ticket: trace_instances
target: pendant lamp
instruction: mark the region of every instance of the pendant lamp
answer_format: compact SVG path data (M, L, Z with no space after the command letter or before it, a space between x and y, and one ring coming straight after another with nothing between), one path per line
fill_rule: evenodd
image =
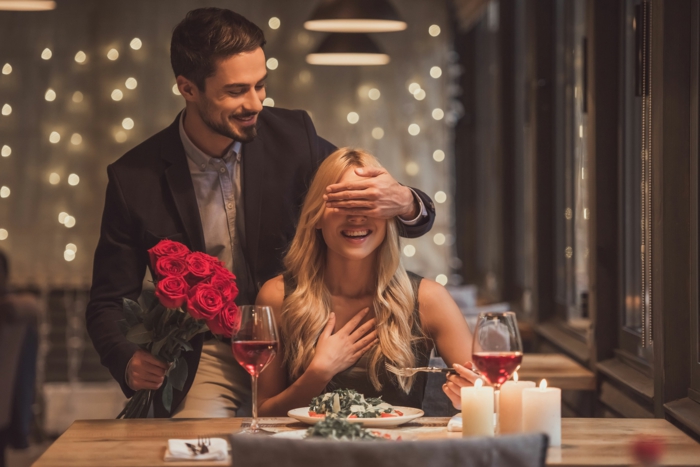
M49 0L0 0L0 11L4 10L7 11L44 11L56 9L56 2Z
M350 32L354 33L371 32L393 32L405 30L408 25L401 19L389 0L322 0L320 4L316 9L309 20L304 23L305 28L312 31L335 32Z
M389 63L390 59L389 55L385 54L380 48L368 35L360 33L331 33L322 41L317 49L306 57L307 63L315 65L332 65L347 66L370 65L383 65Z

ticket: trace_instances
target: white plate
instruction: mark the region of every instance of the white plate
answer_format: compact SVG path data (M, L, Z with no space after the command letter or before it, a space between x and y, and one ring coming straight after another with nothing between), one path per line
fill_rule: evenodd
M348 422L361 424L364 427L393 427L398 426L423 416L424 412L419 409L408 407L393 406L393 408L403 413L404 416L380 418L359 418L347 419ZM309 407L304 407L291 410L288 412L288 416L307 424L313 425L324 419L321 417L312 417L308 415L309 411Z
M272 435L274 437L289 439L310 439L306 437L307 429L297 430L279 432ZM411 439L414 437L412 435L400 432L385 430L371 430L380 435L388 435L391 440L402 440Z

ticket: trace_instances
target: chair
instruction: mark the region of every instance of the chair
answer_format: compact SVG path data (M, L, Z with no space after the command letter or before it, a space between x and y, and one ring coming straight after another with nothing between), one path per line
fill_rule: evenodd
M277 438L266 436L232 435L230 439L232 454L232 466L237 467L294 467L331 465L335 467L418 467L430 466L451 467L543 467L545 463L548 440L544 434L527 434L501 437L412 441L348 441L336 442L325 440L301 440Z

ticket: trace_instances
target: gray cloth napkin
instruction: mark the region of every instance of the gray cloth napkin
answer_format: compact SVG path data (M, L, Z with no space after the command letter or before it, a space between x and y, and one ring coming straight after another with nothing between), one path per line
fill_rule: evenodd
M237 467L298 467L324 465L336 467L419 467L433 466L450 467L543 467L545 463L548 440L545 434L528 434L499 437L413 441L335 441L310 439L306 440L281 439L264 436L235 435L230 437L232 453L232 466Z

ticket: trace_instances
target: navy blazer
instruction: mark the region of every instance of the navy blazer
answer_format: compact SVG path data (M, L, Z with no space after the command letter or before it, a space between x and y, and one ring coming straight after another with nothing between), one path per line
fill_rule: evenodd
M108 182L99 241L94 256L93 279L86 315L87 330L103 364L107 367L128 398L135 393L125 382L126 366L138 347L127 340L116 322L124 318L121 307L122 297L137 300L141 292L143 279L148 263L148 250L162 239L167 238L184 243L193 251L205 251L204 235L186 155L179 134L179 115L171 125L134 148L108 167ZM310 117L305 111L265 107L258 117L258 136L242 146L242 189L244 206L246 246L242 249L257 293L263 283L283 271L282 257L294 235L303 199L318 165L337 148L317 135ZM199 363L203 340L201 333L192 340L193 351L182 353L188 364L189 375L182 391L174 390L172 409L177 408L190 388ZM406 226L403 235L416 238L430 231L435 217L434 205L428 196L417 190L430 216L417 226ZM170 415L163 407L158 394L155 398L155 417L166 417Z

